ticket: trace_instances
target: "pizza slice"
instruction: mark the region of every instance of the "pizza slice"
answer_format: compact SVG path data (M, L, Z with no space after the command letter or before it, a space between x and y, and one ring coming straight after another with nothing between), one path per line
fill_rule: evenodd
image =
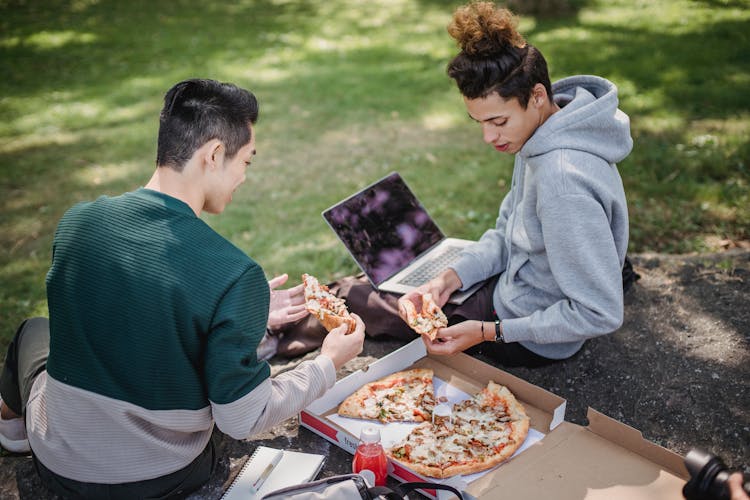
M455 433L469 438L465 443L465 449L470 450L473 457L468 460L447 460L443 465L443 477L449 477L458 474L467 474L474 473L494 467L510 458L523 444L529 431L530 421L523 406L506 387L490 381L486 387L472 398L455 405L453 410Z
M452 418L423 424L416 428L400 442L387 450L388 457L427 477L446 478L461 474L471 474L490 469L507 460L523 443L529 430L529 419L523 407L506 387L491 382L475 396L453 406Z
M405 421L418 422L429 421L435 404L433 384L433 369L412 369L394 373L375 381L366 384L345 399L338 408L338 414L344 416L365 419L378 420L382 422Z
M321 283L314 277L307 274L303 274L302 279L304 286L305 308L320 321L327 331L329 331L343 324L347 324L347 333L351 333L356 327L356 323L354 319L350 314L344 300L332 294L327 286Z
M446 478L460 474L469 474L487 469L495 465L489 463L493 454L492 445L477 439L470 423L458 421L454 418L433 423L429 422L421 424L415 428L401 441L386 451L387 456L422 475L435 478Z
M422 335L427 335L431 340L435 340L438 330L447 326L448 322L447 318L441 309L433 299L431 293L426 293L422 295L422 305L421 309L418 313L413 302L409 300L405 300L401 302L401 306L406 317L407 324L418 333Z
M443 453L439 443L439 439L436 432L438 428L430 422L425 422L414 428L403 440L386 450L386 455L391 459L402 464L415 472L424 476L436 478L442 478Z

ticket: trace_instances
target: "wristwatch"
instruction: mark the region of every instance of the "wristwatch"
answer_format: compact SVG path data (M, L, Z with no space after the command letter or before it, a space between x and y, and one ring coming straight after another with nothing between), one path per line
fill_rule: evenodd
M504 335L501 327L502 321L502 320L497 318L494 320L495 326L495 340L493 340L497 343L505 343Z

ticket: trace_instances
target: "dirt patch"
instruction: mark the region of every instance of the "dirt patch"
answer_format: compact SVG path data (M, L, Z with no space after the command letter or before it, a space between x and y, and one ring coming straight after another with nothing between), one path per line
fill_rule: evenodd
M709 450L722 457L730 467L748 470L750 449L750 251L736 251L709 256L681 257L658 255L637 255L633 260L641 279L627 295L625 323L615 334L593 340L574 358L558 365L535 370L510 369L515 374L568 399L567 419L584 425L586 409L589 406L641 430L645 437L684 456L693 446Z
M697 446L720 456L730 468L750 471L750 345L750 250L735 250L711 255L675 256L652 254L631 255L634 265L641 278L626 296L625 323L616 333L589 341L575 358L538 369L511 368L507 371L568 399L566 419L585 426L587 408L591 407L642 431L645 437L682 455ZM328 454L322 477L350 471L351 456L299 426L296 416L250 441L222 440L222 458L216 478L190 499L217 499L258 444ZM6 455L0 457L0 498L51 498L37 480L29 457ZM382 356L402 344L396 340L368 341L362 355L346 365L338 376L343 376ZM272 359L273 373L280 373L315 355L291 361Z

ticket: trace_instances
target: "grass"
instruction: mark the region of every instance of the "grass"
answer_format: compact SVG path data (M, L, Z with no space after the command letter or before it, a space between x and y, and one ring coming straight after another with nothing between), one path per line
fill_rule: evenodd
M493 223L499 203L508 188L512 161L482 144L480 131L468 120L460 97L443 69L456 50L444 28L458 2L434 0L374 0L367 2L335 0L242 0L233 2L80 0L29 2L0 0L0 59L4 69L0 89L0 347L4 347L20 320L31 315L46 315L44 283L55 225L66 209L75 202L134 189L146 182L154 166L157 118L164 92L174 83L188 77L208 77L236 83L255 92L262 106L257 138L258 156L247 182L224 215L206 217L207 222L261 263L269 276L288 271L296 283L303 271L328 279L354 272L357 268L320 217L320 211L351 192L393 170L401 172L446 233L474 238ZM619 165L628 193L631 216L631 252L658 251L677 253L716 250L718 242L748 240L750 231L749 161L750 13L748 1L670 0L660 1L592 0L574 17L551 19L524 18L521 27L528 40L546 53L554 80L571 74L594 73L616 81L621 91L621 108L630 115L635 143L634 152Z

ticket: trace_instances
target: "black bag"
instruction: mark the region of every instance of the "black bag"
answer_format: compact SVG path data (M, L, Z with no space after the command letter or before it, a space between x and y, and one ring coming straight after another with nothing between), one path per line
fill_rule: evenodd
M453 487L439 483L423 482L407 482L399 484L395 489L382 486L369 487L363 476L356 474L345 474L322 479L316 481L288 487L271 492L264 496L261 500L355 500L359 499L366 500L373 500L382 496L389 500L403 500L408 493L416 489L440 489L450 491L456 495L459 500L463 500L462 494Z
M624 293L626 293L641 276L635 271L630 260L626 254L622 271L623 289Z

